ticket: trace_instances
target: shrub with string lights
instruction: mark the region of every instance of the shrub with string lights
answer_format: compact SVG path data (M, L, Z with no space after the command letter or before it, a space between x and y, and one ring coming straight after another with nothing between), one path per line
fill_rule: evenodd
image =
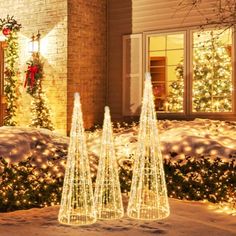
M0 210L1 212L32 208L33 207L43 207L58 204L60 200L63 180L64 166L67 152L60 152L59 154L48 158L48 160L39 167L35 165L34 157L29 158L16 164L8 164L2 157L0 161ZM169 197L180 199L193 200L205 200L216 203L235 203L236 199L236 181L235 160L233 157L230 161L225 162L218 158L213 159L209 157L205 157L201 156L197 157L185 156L187 158L180 160L165 159L164 162L168 192ZM132 156L119 160L119 170L121 187L122 193L128 193L130 190L132 174L132 169L133 161ZM95 172L90 173L94 176ZM175 154L172 153L173 159Z

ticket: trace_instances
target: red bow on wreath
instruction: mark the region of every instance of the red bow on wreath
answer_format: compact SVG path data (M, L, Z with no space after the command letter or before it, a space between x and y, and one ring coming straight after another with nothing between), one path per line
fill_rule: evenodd
M31 88L32 89L34 87L35 83L35 76L38 72L38 67L35 65L31 66L28 66L28 69L26 73L26 78L24 86L25 88L28 84Z

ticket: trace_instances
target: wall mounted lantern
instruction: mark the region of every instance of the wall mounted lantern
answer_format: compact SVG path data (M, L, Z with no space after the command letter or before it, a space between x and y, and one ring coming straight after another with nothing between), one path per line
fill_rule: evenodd
M31 38L31 41L29 43L29 52L32 53L40 53L40 38L41 36L39 30L37 34L38 35L34 35L34 33Z

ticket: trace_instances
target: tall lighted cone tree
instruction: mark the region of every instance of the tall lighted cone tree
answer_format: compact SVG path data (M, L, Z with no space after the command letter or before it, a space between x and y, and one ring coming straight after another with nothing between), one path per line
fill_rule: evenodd
M169 215L169 207L165 177L162 156L160 148L159 137L157 126L157 122L154 103L154 96L152 90L151 77L148 72L146 75L140 120L140 124L138 137L138 141L136 153L136 158L134 164L133 175L132 180L130 197L128 205L127 213L129 217L138 219L149 220L153 220L165 218Z
M80 101L80 97L78 93L76 93L75 96L74 106L72 118L72 125L70 135L70 141L68 153L68 157L66 167L60 209L58 219L60 223L64 224L75 225L80 225L91 224L96 221L96 214L94 206L92 183L90 173L90 169L85 139L83 123L81 107Z
M105 106L105 115L104 119L103 128L101 148L100 157L97 176L96 182L95 193L95 205L97 214L97 218L106 219L114 219L121 218L124 214L120 185L117 161L115 153L114 145L113 140L113 134L111 121L109 108Z

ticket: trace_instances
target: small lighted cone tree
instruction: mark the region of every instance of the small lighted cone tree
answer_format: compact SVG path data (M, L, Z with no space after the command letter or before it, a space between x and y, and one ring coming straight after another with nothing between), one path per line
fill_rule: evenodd
M127 212L128 216L132 218L144 220L153 220L162 219L168 216L170 212L164 171L163 165L163 161L160 146L154 102L154 97L152 89L151 78L150 74L148 72L146 75L140 120L140 124L138 137L138 141L136 153L136 157L134 163L130 197Z
M70 135L70 141L68 153L68 157L66 167L62 195L60 209L58 218L59 222L63 224L76 225L82 225L91 224L96 221L96 214L94 206L93 190L92 185L89 162L86 145L83 123L81 107L80 101L80 97L78 93L76 93L75 96L74 106L72 120L72 125Z
M45 95L41 88L41 86L33 97L33 100L31 104L31 109L32 115L31 122L30 126L32 127L41 128L45 128L50 130L54 130L53 125L50 118L50 110L48 106L47 105L47 100Z
M103 126L103 130L101 148L99 163L96 182L95 193L95 205L97 214L97 218L104 219L115 219L123 217L124 213L119 178L118 167L115 152L113 140L113 134L111 121L109 108L105 106L105 114Z

